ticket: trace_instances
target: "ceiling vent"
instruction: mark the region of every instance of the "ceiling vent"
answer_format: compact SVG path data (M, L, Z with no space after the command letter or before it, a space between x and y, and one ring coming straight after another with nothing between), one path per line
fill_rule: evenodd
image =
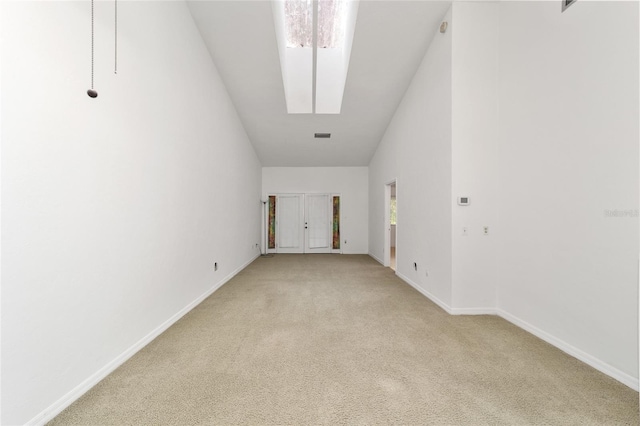
M316 138L329 138L331 137L331 133L315 133L314 136Z

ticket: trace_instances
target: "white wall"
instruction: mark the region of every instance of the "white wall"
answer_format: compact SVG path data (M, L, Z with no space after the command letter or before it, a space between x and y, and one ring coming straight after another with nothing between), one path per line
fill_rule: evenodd
M496 305L497 268L495 251L496 239L496 196L497 176L496 169L498 121L498 101L497 97L499 14L498 3L485 2L453 3L453 21L449 29L453 37L452 72L452 238L452 307L456 313L480 313L492 310ZM456 198L461 196L469 197L471 203L467 206L459 206ZM489 233L485 236L483 226L489 226ZM463 235L463 228L467 228L467 234Z
M638 384L638 296L637 291L638 217L632 217L605 217L605 210L632 210L635 216L638 208L638 50L638 2L582 2L578 1L562 14L556 2L509 2L500 4L500 41L499 216L499 270L498 305L501 310L558 344L570 347L621 380Z
M340 204L341 212L340 232L341 236L341 249L344 254L366 254L368 245L368 167L264 167L262 171L262 191L264 200L269 194L284 193L336 193L341 194Z
M638 231L638 139L638 2L578 2L562 14L556 2L457 2L445 19L450 22L449 34L434 40L370 164L370 254L383 259L384 233L384 184L398 177L398 274L451 313L496 313L632 387L638 389L638 280L637 275ZM429 267L429 278L413 270L413 262ZM455 203L458 196L470 196L471 206L461 208ZM483 226L489 226L489 235L483 236Z
M90 6L88 2L2 2L2 380L2 424L17 424L48 419L180 315L190 306L259 254L261 167L184 2L122 2L119 7L119 75L112 73L113 3L96 1L96 100L85 95L90 83ZM213 262L218 262L219 270L214 273Z
M385 210L385 184L397 178L397 274L434 299L447 306L451 303L451 131L451 66L452 32L448 31L444 34L437 33L392 120L369 166L369 254L381 262L384 258ZM451 21L450 10L443 19ZM413 262L418 264L418 270L414 271Z

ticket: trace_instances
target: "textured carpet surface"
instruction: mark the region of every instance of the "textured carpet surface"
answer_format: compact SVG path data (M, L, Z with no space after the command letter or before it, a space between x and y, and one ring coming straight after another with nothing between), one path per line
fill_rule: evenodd
M304 424L359 425L384 424L425 425L638 425L638 393L588 366L500 318L492 316L450 316L366 255L277 255L270 259L261 257L55 418L50 425L89 425Z

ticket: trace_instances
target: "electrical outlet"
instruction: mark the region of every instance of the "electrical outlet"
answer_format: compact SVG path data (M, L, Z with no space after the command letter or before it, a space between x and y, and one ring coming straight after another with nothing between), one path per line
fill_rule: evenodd
M484 235L488 235L489 233L489 228L488 226L484 226L483 229Z

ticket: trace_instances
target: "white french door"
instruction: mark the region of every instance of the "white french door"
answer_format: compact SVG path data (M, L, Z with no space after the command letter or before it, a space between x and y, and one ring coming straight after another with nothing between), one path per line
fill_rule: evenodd
M330 253L332 248L331 229L331 197L327 194L305 194L305 253Z
M304 195L300 194L277 195L277 202L276 241L277 239L276 250L279 253L304 253Z
M276 253L332 253L332 229L331 198L330 194L283 194L277 195L276 222Z

